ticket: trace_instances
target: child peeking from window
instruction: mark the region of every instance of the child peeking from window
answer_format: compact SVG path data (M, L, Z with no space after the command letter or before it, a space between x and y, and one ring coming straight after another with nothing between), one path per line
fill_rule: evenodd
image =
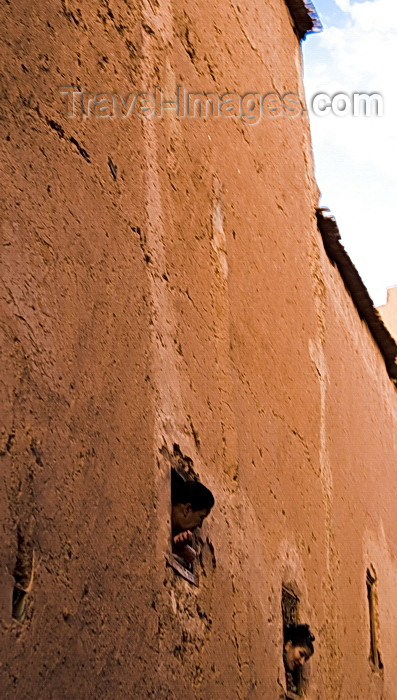
M314 653L314 648L313 643L315 638L307 624L293 624L284 629L284 643L283 656L286 675L287 689L296 693L300 693L300 673L302 668Z
M172 552L182 558L187 564L191 564L194 560L196 556L196 552L192 545L193 543L193 531L197 528L202 526L203 521L209 514L214 504L214 498L210 490L198 481L185 481L175 472L173 472L171 485L172 497Z

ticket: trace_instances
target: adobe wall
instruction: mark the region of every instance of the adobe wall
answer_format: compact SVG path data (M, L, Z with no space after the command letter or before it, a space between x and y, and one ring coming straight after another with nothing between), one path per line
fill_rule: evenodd
M144 90L158 84L172 97L178 84L193 90L302 92L299 48L284 1L199 4L108 0L8 5L4 13L7 112L4 122L7 164L2 237L4 259L3 400L6 409L2 437L1 624L3 643L0 687L6 700L183 700L269 700L283 695L281 583L292 583L301 600L301 620L311 622L317 639L308 692L311 700L396 699L393 658L396 645L394 592L397 574L393 524L396 483L396 395L379 352L326 255L316 225L317 189L313 177L307 116L264 118L254 127L233 119L177 119L170 113L162 119L67 119L57 87L74 83L94 92ZM175 443L192 460L196 473L215 493L216 507L203 528L199 588L187 583L165 563L169 547L169 469ZM20 543L35 547L35 576L23 625L11 618L13 576ZM378 574L383 678L370 670L365 573L371 563Z

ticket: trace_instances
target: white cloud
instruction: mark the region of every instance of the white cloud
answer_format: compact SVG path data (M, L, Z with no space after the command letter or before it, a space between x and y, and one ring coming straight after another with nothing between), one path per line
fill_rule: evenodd
M346 12L349 10L350 4L349 0L335 0L336 5L343 11Z

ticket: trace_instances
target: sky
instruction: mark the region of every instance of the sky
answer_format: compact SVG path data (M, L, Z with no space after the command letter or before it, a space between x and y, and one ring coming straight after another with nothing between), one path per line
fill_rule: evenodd
M302 44L306 95L310 117L316 177L322 195L320 205L328 208L337 221L343 244L360 274L376 307L386 302L386 290L397 283L397 0L312 0L323 25L323 33L308 35ZM320 92L332 96L341 92L351 98L353 93L379 93L383 99L383 116L338 116L332 115L316 116L311 109L312 97Z

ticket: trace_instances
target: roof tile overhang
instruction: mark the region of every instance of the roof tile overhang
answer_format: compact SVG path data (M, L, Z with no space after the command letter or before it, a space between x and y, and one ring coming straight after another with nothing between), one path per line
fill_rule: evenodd
M305 38L306 34L316 32L322 31L322 25L314 6L309 0L285 0L291 15L296 33L300 41Z
M330 260L337 268L362 320L366 323L384 359L388 375L396 384L397 380L397 344L384 324L379 313L374 306L371 298L358 272L345 249L340 241L340 234L334 217L325 217L322 209L316 209L318 227L322 237L325 250Z

